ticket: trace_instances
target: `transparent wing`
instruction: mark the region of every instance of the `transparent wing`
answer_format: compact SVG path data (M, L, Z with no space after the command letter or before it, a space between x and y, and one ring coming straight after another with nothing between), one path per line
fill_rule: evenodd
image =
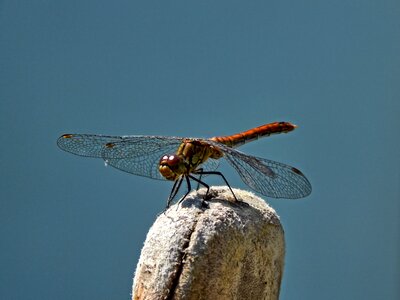
M282 198L295 199L305 197L311 193L311 184L303 174L297 169L293 167L277 162L262 158L247 155L243 153L219 143L207 140L207 143L217 147L224 152L224 157L236 170L239 174L242 180L251 188L264 195L275 198Z
M106 144L118 142L128 138L129 137L111 136L102 135L84 134L64 134L58 138L57 143L58 147L65 151L76 155L88 157L102 158L102 153L104 148ZM140 136L136 138L140 138ZM136 139L135 137L132 138Z
M165 180L159 172L158 167L159 161L162 155L176 152L183 139L178 137L150 136L110 136L83 134L68 134L60 137L57 142L58 146L63 150L77 155L89 157L102 158L109 165L126 172L141 176L149 177L154 179Z
M201 164L200 167L201 169L202 167L203 171L214 171L218 168L219 164L219 160L210 158L206 160L208 161Z

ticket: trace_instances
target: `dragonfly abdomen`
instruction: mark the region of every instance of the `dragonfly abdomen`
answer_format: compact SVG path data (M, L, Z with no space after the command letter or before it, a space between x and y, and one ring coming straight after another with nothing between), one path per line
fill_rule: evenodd
M288 122L274 122L250 129L246 131L228 136L218 137L214 137L210 139L212 140L221 143L233 148L258 139L264 137L269 136L273 134L286 133L294 130L297 126Z

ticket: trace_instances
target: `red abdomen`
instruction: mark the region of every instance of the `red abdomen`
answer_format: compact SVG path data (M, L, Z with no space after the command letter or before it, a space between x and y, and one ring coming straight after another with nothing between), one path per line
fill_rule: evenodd
M211 138L211 140L224 144L230 147L237 147L244 144L254 140L274 134L285 133L289 132L295 129L297 126L288 122L274 122L250 129L246 131L228 136L219 137L215 137Z

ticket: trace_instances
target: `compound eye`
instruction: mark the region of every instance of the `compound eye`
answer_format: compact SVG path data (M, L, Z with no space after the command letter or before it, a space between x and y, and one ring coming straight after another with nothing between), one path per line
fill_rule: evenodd
M163 165L167 165L171 167L176 165L180 163L181 160L179 156L172 154L168 155L164 155L160 160L160 164Z
M179 156L175 155L169 155L168 158L168 165L170 166L174 166L180 163L181 160Z

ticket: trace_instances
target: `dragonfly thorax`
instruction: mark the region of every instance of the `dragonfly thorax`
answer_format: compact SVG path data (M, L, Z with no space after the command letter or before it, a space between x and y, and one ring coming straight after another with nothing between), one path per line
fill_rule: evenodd
M205 144L200 141L194 140L185 140L179 147L176 154L167 154L161 157L159 164L159 171L163 177L169 180L175 180L181 176L181 175L193 173L203 163L209 158L217 159L223 156L222 152L211 145Z

